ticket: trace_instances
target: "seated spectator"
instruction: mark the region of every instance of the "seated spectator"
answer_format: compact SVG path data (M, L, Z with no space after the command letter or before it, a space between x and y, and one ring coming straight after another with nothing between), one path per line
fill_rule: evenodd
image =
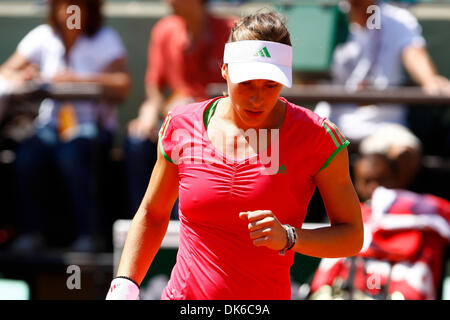
M395 163L386 156L382 154L373 153L375 154L367 154L360 157L354 165L353 169L354 177L353 177L355 188L361 202L364 203L370 202L373 193L377 187L382 186L390 188L395 184L395 174L396 168Z
M386 156L378 154L364 155L354 165L355 187L360 198L364 224L365 241L362 250L356 257L341 259L322 259L311 285L311 299L403 299L413 300L436 299L440 296L438 290L442 281L445 248L450 243L450 201L428 194L420 194L400 189L386 188L394 183L396 166Z
M363 155L368 155L377 153L382 154L395 163L396 169L393 174L395 175L391 187L395 188L408 189L418 174L421 164L421 155L422 145L419 139L409 130L405 127L395 124L385 124L372 134L363 139L359 146L359 152Z
M167 0L174 13L157 22L152 29L148 53L148 63L145 81L146 85L146 99L140 107L138 117L130 121L128 128L128 135L125 142L125 152L131 215L136 212L147 187L152 169L156 161L157 149L158 131L167 112L175 105L179 105L208 98L206 90L208 83L225 83L219 70L223 60L224 46L227 40L235 19L217 17L207 11L206 0ZM177 203L172 213L172 218L177 218L178 214ZM169 98L165 98L165 91L171 92Z
M404 189L419 193L430 193L449 200L450 196L446 183L450 175L449 170L445 168L445 159L438 157L434 157L434 164L430 167L429 161L423 155L423 148L424 144L407 128L397 124L385 124L372 134L364 138L359 145L359 153L363 155L368 155L376 153L386 156L395 166L394 178L391 188Z
M437 73L436 69L426 49L425 41L416 18L406 10L392 5L373 0L349 0L350 8L349 15L349 37L347 41L336 48L333 57L331 69L333 83L343 85L352 90L357 90L368 86L383 89L389 86L399 86L405 84L403 66L414 81L426 91L431 94L450 94L450 81ZM345 136L352 142L356 143L377 130L386 123L395 123L409 127L406 106L394 104L356 105L351 103L331 105L325 102L320 102L316 107L315 111L322 116L326 116L340 128ZM378 13L367 9L375 4L380 16L370 16ZM377 26L372 18L377 18L380 26Z
M72 245L72 250L83 251L95 250L97 212L95 160L99 149L108 149L112 142L112 136L117 126L116 113L113 103L109 100L93 101L83 100L61 101L46 99L41 104L38 116L35 120L35 133L18 147L16 158L17 180L19 188L21 217L19 222L21 235L12 245L13 250L34 250L44 247L45 241L43 221L44 217L42 190L43 182L48 178L44 174L44 168L49 166L59 172L66 183L76 220L76 238ZM104 26L101 11L102 0L50 0L49 4L48 23L40 25L28 33L20 42L15 53L1 66L0 72L4 78L18 84L31 80L51 83L66 82L87 82L100 85L108 96L119 101L127 96L130 86L130 78L126 69L126 51L117 32L111 28ZM80 28L69 28L67 22L69 15L67 10L73 4L80 9ZM30 72L32 66L36 66L37 72Z

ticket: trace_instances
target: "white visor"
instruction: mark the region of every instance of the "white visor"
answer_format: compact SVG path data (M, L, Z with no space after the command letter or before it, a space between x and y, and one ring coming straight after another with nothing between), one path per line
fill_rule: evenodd
M285 86L291 88L292 86L292 48L291 46L275 42L255 40L247 40L243 41L232 42L225 45L224 56L224 63L228 64L228 72L231 82L234 83L258 79L265 79L274 81L280 83Z

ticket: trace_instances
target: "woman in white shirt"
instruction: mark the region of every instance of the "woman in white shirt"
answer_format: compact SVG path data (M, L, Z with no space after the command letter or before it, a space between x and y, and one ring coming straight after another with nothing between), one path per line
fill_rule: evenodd
M117 126L116 111L111 100L103 99L99 101L80 100L60 101L45 99L40 106L39 114L35 121L36 130L34 135L20 145L17 152L16 164L21 208L20 227L22 235L13 245L16 249L32 250L43 246L43 217L40 191L43 178L43 168L49 164L58 169L67 184L72 199L76 222L77 238L73 244L73 250L88 251L93 249L97 207L95 194L96 190L95 161L99 148L111 143L113 133ZM15 53L0 67L0 74L14 86L33 79L49 83L66 82L90 82L101 86L108 97L113 97L115 102L122 100L128 95L130 88L130 78L126 66L126 51L118 34L113 29L104 26L101 11L102 0L49 0L48 23L38 26L27 34L20 42Z

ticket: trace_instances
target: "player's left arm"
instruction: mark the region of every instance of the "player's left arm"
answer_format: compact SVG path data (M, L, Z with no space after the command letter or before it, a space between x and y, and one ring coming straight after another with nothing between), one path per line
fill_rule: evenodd
M326 168L320 171L314 178L322 197L331 226L309 230L305 229L297 229L297 241L293 249L303 254L318 257L334 258L352 256L356 254L361 250L363 243L363 224L360 203L352 183L349 172L348 150L344 148L335 157Z
M344 147L334 158L327 167L319 172L314 178L323 199L331 225L326 227L310 229L295 228L296 242L292 250L307 255L323 258L332 258L352 256L360 252L363 242L363 227L361 211L359 201L350 178L347 152ZM255 246L264 246L274 250L280 250L285 248L288 240L286 231L277 218L276 213L269 210L257 210L248 212L240 212L239 217L248 223L249 234Z

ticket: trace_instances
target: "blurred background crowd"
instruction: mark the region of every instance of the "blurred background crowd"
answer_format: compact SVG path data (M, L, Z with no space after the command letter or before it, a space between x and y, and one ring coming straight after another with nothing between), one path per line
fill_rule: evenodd
M361 202L367 237L362 253L352 258L315 260L293 270L294 274L293 298L330 299L441 299L444 291L450 235L450 61L450 1L427 0L403 1L351 0L346 1L266 0L140 0L86 0L8 1L0 0L0 189L0 297L4 297L6 279L23 279L31 289L31 298L56 298L50 292L67 292L52 283L51 269L55 260L67 267L69 258L58 260L66 252L90 254L72 257L72 264L80 264L89 257L96 282L84 290L84 297L101 298L112 274L112 260L106 255L106 262L100 262L102 255L113 252L113 225L116 220L132 218L144 194L156 157L158 131L166 114L173 106L211 98L224 90L220 69L224 46L236 17L263 8L273 8L285 16L294 47L294 88L287 93L290 101L311 109L334 122L350 141L351 174ZM348 102L325 98L331 91L324 89L322 97L302 102L301 93L313 87L327 89L331 84L348 93ZM397 101L364 102L352 98L352 94L374 89L386 91L396 88ZM327 217L317 191L311 202L305 223L327 223ZM421 100L418 105L405 89L415 89ZM26 269L42 265L42 270L31 276ZM177 221L178 211L176 203L170 217ZM95 283L101 287L97 293ZM152 298L149 287L147 297Z

